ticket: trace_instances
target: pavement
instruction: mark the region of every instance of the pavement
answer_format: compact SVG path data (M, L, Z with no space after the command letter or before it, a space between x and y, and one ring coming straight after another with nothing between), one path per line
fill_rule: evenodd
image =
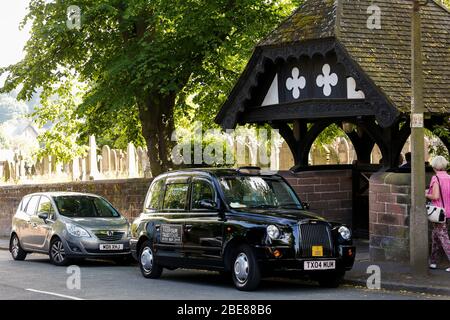
M413 275L409 266L404 264L388 262L371 262L369 258L368 241L356 241L357 249L356 261L353 269L345 274L344 284L362 290L373 292L378 290L367 290L367 282L371 274L367 272L369 266L377 265L380 268L381 290L434 295L450 296L450 273L445 272L445 266L442 266L443 269L431 270L427 276L421 276ZM0 238L0 255L9 257L9 252L4 252L8 249L9 241L7 238ZM27 260L35 256L45 260L47 257L40 255L31 255ZM178 270L174 273L181 272L187 272L188 274L193 271L180 271ZM289 295L285 299L290 299L294 298ZM118 266L118 271L122 268ZM136 271L134 267L132 272ZM108 269L108 273L112 272ZM199 273L204 275L204 272ZM277 297L270 297L273 299Z

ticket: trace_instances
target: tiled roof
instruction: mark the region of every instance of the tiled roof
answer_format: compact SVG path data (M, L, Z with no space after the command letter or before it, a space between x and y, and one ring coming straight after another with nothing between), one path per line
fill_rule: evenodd
M399 0L305 0L304 4L299 8L283 23L257 46L285 46L291 43L323 38L334 37L339 41L352 58L372 80L400 112L409 112L411 100L411 1ZM422 30L424 82L424 103L427 110L432 113L450 113L450 12L442 6L431 0L422 10ZM367 20L369 16L366 9L373 4L379 5L381 12L381 29L370 30L367 26Z

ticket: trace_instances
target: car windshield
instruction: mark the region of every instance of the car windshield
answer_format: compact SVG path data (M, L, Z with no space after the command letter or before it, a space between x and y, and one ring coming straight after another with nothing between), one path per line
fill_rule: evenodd
M120 217L120 214L105 200L101 198L86 196L60 196L55 198L55 202L57 207L60 214L66 217L77 218L99 217L100 218L111 218Z
M303 209L302 205L297 196L285 181L281 179L272 177L250 176L235 176L231 177L224 177L220 179L220 181L226 200L230 207L235 209L246 208L282 208Z

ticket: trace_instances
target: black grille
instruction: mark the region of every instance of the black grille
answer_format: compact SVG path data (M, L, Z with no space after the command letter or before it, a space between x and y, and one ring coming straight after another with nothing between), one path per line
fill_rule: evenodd
M312 257L312 246L323 246L323 257L329 257L333 255L332 242L330 237L329 226L322 224L300 224L300 241L301 253L302 257Z
M101 240L104 241L117 241L122 239L124 235L124 232L114 231L100 231L96 233L95 232L96 237Z

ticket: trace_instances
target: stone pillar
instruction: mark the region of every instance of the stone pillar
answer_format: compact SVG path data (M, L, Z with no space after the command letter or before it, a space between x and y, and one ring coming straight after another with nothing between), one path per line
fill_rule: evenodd
M99 175L97 161L97 147L96 143L95 136L91 135L89 138L89 142L88 161L89 164L88 169L88 174L89 180L94 180L98 179Z
M371 176L370 181L369 193L370 249L370 257L372 261L384 261L409 262L410 257L409 236L409 220L411 205L411 175L408 173L376 173ZM427 172L426 185L428 185L433 174Z
M130 142L127 147L127 159L126 157L127 162L127 166L128 178L136 178L137 176L137 169L136 154L136 150L134 145Z
M80 181L82 178L80 170L80 159L81 158L77 157L72 160L71 177L72 181Z

